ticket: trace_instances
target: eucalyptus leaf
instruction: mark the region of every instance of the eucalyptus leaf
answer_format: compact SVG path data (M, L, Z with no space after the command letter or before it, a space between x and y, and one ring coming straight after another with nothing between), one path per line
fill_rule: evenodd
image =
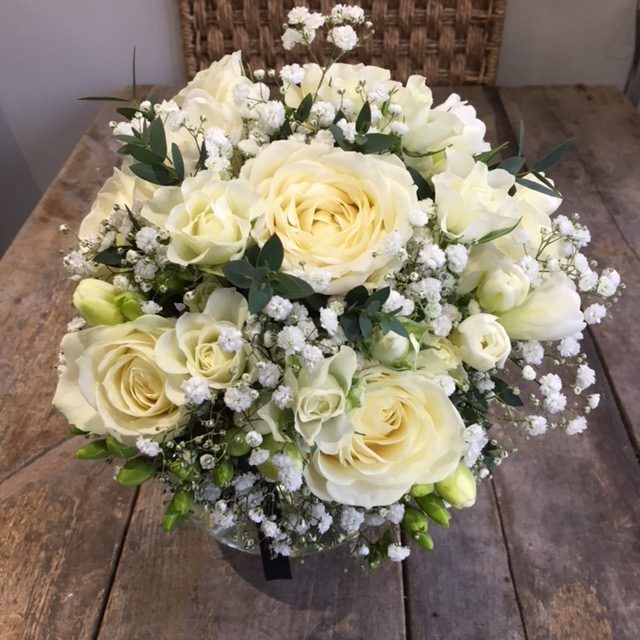
M360 285L348 291L345 297L345 300L348 306L359 305L363 305L369 296L367 288L362 285Z
M506 142L495 148L475 155L474 158L475 161L484 163L489 165L491 161L503 151L510 143Z
M365 134L369 130L371 123L371 108L369 102L365 101L357 117L355 125L356 131L361 134Z
M166 136L165 134L164 125L161 118L156 117L151 124L149 128L149 137L151 149L159 156L163 159L167 156L167 151Z
M486 234L476 241L476 244L485 244L491 242L512 232L520 223L521 219L518 219L512 226L506 227L492 231Z
M314 295L314 290L307 282L297 277L282 273L278 273L275 277L273 284L274 291L278 294L291 300L306 298Z
M248 302L250 313L259 313L269 301L273 295L274 291L270 283L264 280L254 279L249 289Z
M116 477L116 481L123 486L137 486L142 484L151 478L154 473L154 467L152 461L145 457L139 456L127 461L120 470Z
M549 196L558 197L560 196L559 192L553 188L551 188L543 184L524 178L517 178L516 180L517 184L521 185L528 188L538 192Z
M133 107L120 107L116 109L117 113L118 113L130 121L134 117L137 112L138 114L138 109Z
M176 179L172 174L167 167L159 164L151 165L137 163L130 166L130 170L137 176L150 183L165 186L175 184Z
M112 96L88 96L84 97L78 98L79 101L91 101L112 102L116 102L129 103L131 99Z
M406 328L397 318L393 317L387 317L387 325L390 331L392 331L399 335L403 337L409 337L409 334Z
M311 109L313 105L313 97L311 93L308 93L302 100L298 106L294 114L294 117L296 121L301 123L305 121L309 116Z
M363 337L367 340L371 338L373 334L373 323L370 317L365 313L361 313L358 318L359 322L359 326Z
M173 164L177 175L178 180L182 182L185 176L185 169L183 157L179 147L176 143L172 143L171 149L172 159Z
M391 290L390 286L386 286L373 292L369 297L367 301L367 308L374 302L378 302L382 305L386 302L390 294Z
M347 339L352 341L358 339L360 336L360 328L357 314L353 313L346 313L339 316L339 322Z
M343 149L347 149L348 145L344 136L342 129L336 124L329 125L329 130L332 134L338 146Z
M370 133L366 135L366 140L360 145L359 150L363 153L368 154L394 150L399 145L399 140L396 136L378 133Z
M557 164L566 153L572 145L572 140L566 140L547 154L532 167L532 172L540 172L545 171L554 165Z
M117 247L110 247L98 253L93 259L94 262L112 267L121 267L124 256L128 250L134 248L130 246L119 246Z
M250 263L245 260L236 260L229 263L223 267L223 273L225 277L231 284L240 289L249 289L254 278L255 269Z
M512 157L508 158L500 163L497 168L502 169L516 176L522 169L525 163L525 158L517 156Z
M417 199L422 200L428 198L433 198L435 194L433 187L429 184L415 168L407 166L407 169L417 187Z
M284 249L282 243L277 234L273 234L265 243L261 249L257 259L257 266L266 266L276 272L282 264L284 257Z
M141 146L137 144L126 144L118 149L118 154L123 155L129 155L139 162L143 164L151 165L162 164L164 159L159 156L151 150L144 146Z

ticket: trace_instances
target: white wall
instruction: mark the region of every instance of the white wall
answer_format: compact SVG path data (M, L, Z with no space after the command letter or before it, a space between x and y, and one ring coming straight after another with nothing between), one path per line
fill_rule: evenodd
M79 96L108 93L129 84L132 46L137 48L138 82L180 84L184 79L177 0L0 0L0 203L0 256L95 114L96 106L75 101ZM635 0L509 0L498 82L509 85L584 82L623 85L633 51Z

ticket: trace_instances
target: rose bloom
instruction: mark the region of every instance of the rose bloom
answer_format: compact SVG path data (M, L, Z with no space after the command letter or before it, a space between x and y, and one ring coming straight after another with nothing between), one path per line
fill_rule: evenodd
M212 170L203 170L194 177L186 178L179 187L161 187L143 208L141 214L144 218L169 232L171 239L166 256L170 261L184 266L195 264L204 269L215 271L230 261L241 258L247 246L252 226L251 206L257 201L257 194L248 182L240 180L221 181Z
M284 246L283 270L287 272L319 269L332 277L325 293L341 294L360 284L374 288L381 286L385 276L397 263L397 255L386 251L384 242L391 234L403 246L411 236L412 229L407 216L417 207L416 187L401 161L393 156L364 155L319 144L308 145L290 141L275 142L242 168L241 177L253 185L261 195L255 209L263 217L258 220L253 234L260 245L276 232Z
M69 334L63 338L62 345L66 366L57 386L53 402L72 424L82 430L98 435L109 434L121 442L133 445L138 435L158 441L175 433L184 414L184 410L169 399L167 392L167 377L155 361L154 351L158 338L173 327L173 320L147 315L130 322L111 326L100 326Z
M415 484L438 482L454 471L464 451L464 423L454 406L439 386L419 373L396 371L375 366L365 371L362 376L364 386L359 405L352 408L346 413L353 428L349 434L321 431L316 439L317 447L305 469L304 474L309 489L321 499L368 508L390 504L400 499Z
M458 350L458 355L465 363L479 371L484 372L496 367L502 367L511 351L511 343L506 331L495 316L487 313L479 313L470 316L460 323L457 329L451 337L451 341Z
M155 351L155 356L159 367L168 374L167 390L174 403L184 403L184 395L180 387L181 383L191 377L203 378L214 389L224 389L230 386L241 377L245 370L247 361L247 352L244 347L232 352L223 352L218 343L218 338L224 329L241 329L248 315L248 307L246 299L232 288L221 288L212 292L202 313L184 313L177 320L173 329L165 333L158 341Z

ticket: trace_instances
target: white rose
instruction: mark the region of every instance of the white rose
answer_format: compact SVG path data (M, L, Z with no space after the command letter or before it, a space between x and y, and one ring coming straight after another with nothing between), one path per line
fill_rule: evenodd
M347 397L350 391L357 366L357 355L350 347L342 347L337 354L328 358L312 371L304 368L296 379L289 371L285 377L285 383L295 392L293 408L296 431L301 434L307 443L320 445L336 452L344 437L349 436L352 428L346 414L347 408Z
M477 240L492 231L514 225L519 217L518 204L508 194L515 181L514 175L500 169L489 170L486 164L476 161L470 156L452 149L447 149L446 153L447 161L446 170L434 176L435 200L438 221L442 230L465 242Z
M495 367L502 367L511 351L511 343L506 331L497 321L496 316L484 313L478 313L467 318L460 324L450 339L457 348L460 358L467 364L479 371L485 372Z
M393 331L389 331L385 334L377 333L371 345L371 354L372 358L385 365L390 366L411 366L415 365L415 357L419 349L419 343L415 336L411 334L407 337L400 335Z
M169 379L156 362L154 352L157 341L173 327L174 321L156 316L142 316L131 322L110 326L100 326L69 334L63 338L62 347L67 366L60 378L53 401L54 405L66 416L70 423L85 431L98 435L111 434L115 439L133 446L137 437L142 436L155 440L161 440L178 429L185 410L170 400L168 390Z
M476 293L476 297L482 308L492 313L501 314L523 303L529 291L530 281L522 269L514 264L505 264L493 270L487 272L480 282Z
M413 234L408 215L417 205L416 190L410 175L397 157L365 155L319 144L308 145L290 141L273 142L258 156L243 167L240 175L257 189L261 198L253 210L264 216L256 224L254 235L259 244L263 244L273 233L277 233L284 246L283 270L287 272L298 271L303 263L305 271L321 270L332 278L324 293L331 294L343 293L360 284L375 288L383 284L385 275L397 264L397 255L383 251L389 238L402 247Z
M547 279L542 285L531 291L522 304L501 315L498 320L512 339L530 341L559 340L573 335L583 330L585 326L583 314L580 308L581 302L580 297L571 281L567 278L559 274L557 276Z
M83 239L94 237L100 230L100 224L110 216L116 206L134 208L135 204L142 202L151 197L157 188L157 186L130 175L116 168L112 176L108 178L98 193L90 211L80 224L79 237Z
M175 328L162 336L158 341L155 352L158 366L170 376L168 391L175 403L184 403L184 395L181 389L181 383L188 378L195 377L205 379L209 386L216 389L225 389L241 378L247 366L247 349L243 348L232 352L223 351L218 343L218 338L224 329L241 329L248 315L248 306L244 297L233 289L223 288L212 292L202 313L185 313L179 317L175 324Z
M146 219L169 232L171 239L166 256L170 261L185 266L195 263L202 268L216 271L230 261L242 257L250 237L253 217L250 213L251 206L257 201L257 194L250 184L242 180L221 181L213 171L205 170L190 178L186 178L179 187L161 187L142 210L141 215Z
M349 410L348 417L353 426L350 437L343 437L337 450L319 445L303 473L311 491L322 499L367 508L390 504L398 500L415 484L426 484L443 480L455 469L464 451L464 424L456 409L438 385L417 373L397 371L374 367L363 373L365 385L361 406Z

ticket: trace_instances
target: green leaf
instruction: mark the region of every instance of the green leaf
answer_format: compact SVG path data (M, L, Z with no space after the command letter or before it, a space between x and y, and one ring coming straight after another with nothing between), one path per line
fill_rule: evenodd
M115 457L125 459L133 458L138 452L136 448L122 444L110 435L108 435L106 439L106 445L109 453Z
M513 156L503 161L498 165L497 169L502 169L514 175L516 175L520 172L523 167L525 163L525 158L517 156Z
M84 97L78 98L79 101L91 101L112 102L118 102L129 103L131 99L111 96L88 96Z
M290 123L288 119L285 119L278 133L278 139L287 139L291 134L292 136L292 131Z
M249 291L248 300L249 309L250 313L259 313L269 301L273 295L274 291L270 283L264 280L254 279L251 284Z
M179 524L185 520L183 516L177 513L166 513L163 518L161 525L163 530L167 533L172 532Z
M506 142L495 148L475 155L474 158L477 162L481 162L489 165L492 160L503 150L510 144Z
M137 176L150 183L165 186L175 184L175 178L165 166L159 164L151 165L138 163L130 166L130 170Z
M137 137L133 135L129 136L130 135L114 135L113 137L117 140L124 143L128 144L132 144L142 146L146 145L145 141L141 138Z
M511 226L495 230L490 232L486 234L476 241L476 244L483 244L491 242L512 232L519 224L521 219L519 219Z
M199 171L205 169L205 163L208 156L206 148L206 144L202 143L199 153L199 157L195 167L196 171Z
M348 306L359 305L363 305L367 299L369 295L367 288L362 285L360 285L348 291L345 297L345 300Z
M94 460L103 459L109 457L110 453L107 447L106 440L102 439L90 443L80 448L76 452L76 458L83 460Z
M389 285L373 292L369 297L366 305L368 309L372 303L377 302L382 305L386 302L390 294L391 289Z
M70 435L75 436L83 436L88 434L88 432L78 428L78 427L74 425L70 425L68 431Z
M338 109L335 116L333 120L333 124L337 124L339 122L343 119L347 120L346 119L346 117L344 113L341 109Z
M116 109L117 112L128 120L131 120L139 110L133 107L120 107Z
M301 123L305 121L309 116L313 103L313 97L311 93L308 93L302 100L294 113L294 117L296 121Z
M187 516L193 501L193 493L188 491L180 490L175 493L173 498L167 508L165 514L178 514L182 516Z
M266 266L276 272L282 264L284 256L284 251L282 243L277 234L273 234L265 243L260 251L256 262L257 266Z
M523 401L521 399L505 381L498 378L492 378L495 385L495 393L498 398L503 401L506 405L515 407L524 405Z
M282 273L278 273L275 278L273 285L274 290L277 294L292 300L304 298L314 295L314 290L307 282L297 277Z
M523 186L538 192L546 195L555 197L559 197L561 195L555 189L531 180L524 178L517 178L516 183Z
M249 246L245 252L245 258L254 266L256 266L257 260L260 250L259 245L255 244Z
M525 129L524 122L520 119L519 136L518 152L517 155L520 156L524 156L525 138Z
M237 288L244 289L249 289L252 283L255 272L255 268L250 263L245 260L237 260L229 263L223 267L223 273L226 279Z
M358 318L359 322L359 327L363 337L368 340L372 337L373 333L373 323L370 317L365 313L361 313Z
M338 146L343 149L348 149L348 144L344 136L342 129L336 124L329 125L329 129L333 136Z
M348 340L352 341L357 340L360 336L360 328L357 314L353 313L339 315L339 322Z
M369 102L365 101L357 117L355 125L356 132L360 134L365 134L369 130L371 123L371 110Z
M572 140L566 140L555 148L536 163L532 169L532 172L540 172L545 171L554 165L559 162L572 145Z
M435 194L433 187L429 184L415 168L407 166L407 169L413 179L414 183L417 187L417 196L420 201L427 198L433 198Z
M409 337L409 334L406 328L397 318L393 317L386 317L386 325L388 329L403 337Z
M147 458L140 456L129 460L125 463L116 476L116 481L123 486L137 486L142 484L151 478L154 473L154 467L152 462Z
M118 149L118 154L123 155L129 155L142 164L153 165L159 164L161 165L164 159L146 147L135 144L126 144Z
M367 134L365 142L360 145L359 150L363 153L367 154L384 152L393 150L398 144L399 140L396 136L378 133Z
M130 246L120 246L116 247L110 247L98 253L93 259L94 262L108 266L115 267L121 267L124 256L128 250L134 248Z
M149 128L149 136L151 150L163 159L166 157L167 152L166 137L163 123L161 118L158 117L154 119Z
M172 143L171 149L172 159L173 164L179 181L183 182L185 175L185 169L183 157L179 147L176 143Z

